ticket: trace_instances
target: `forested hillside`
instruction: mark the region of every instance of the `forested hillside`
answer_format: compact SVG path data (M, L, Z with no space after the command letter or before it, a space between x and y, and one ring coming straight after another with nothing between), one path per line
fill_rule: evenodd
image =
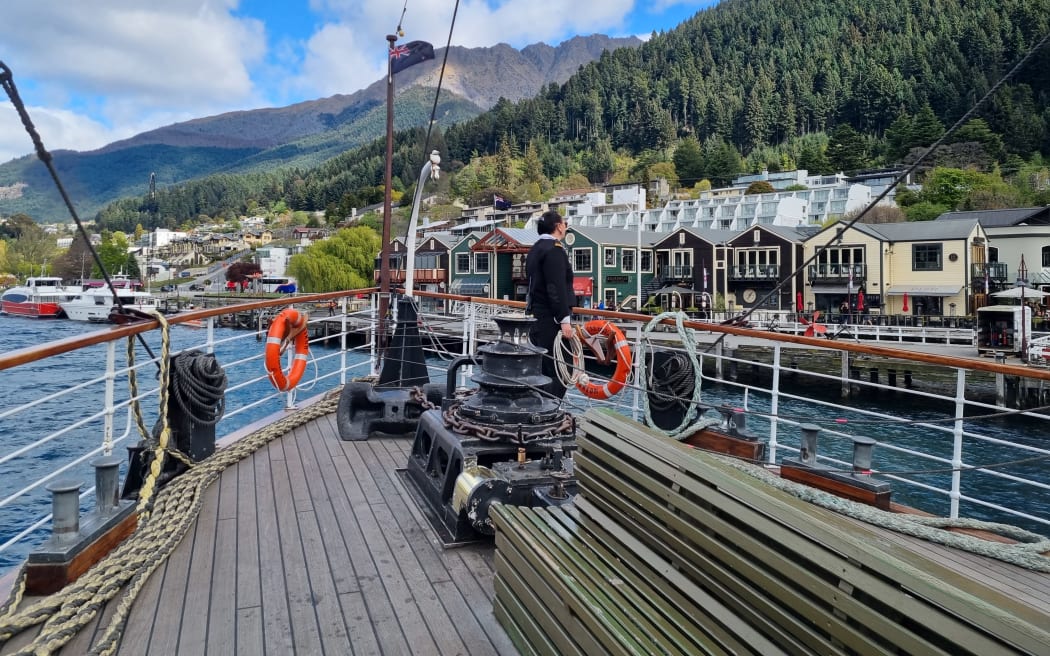
M1050 0L863 2L856 0L727 0L638 48L609 51L562 85L550 85L536 97L515 103L502 101L484 115L453 125L432 145L444 155L443 171L453 174L451 191L461 196L482 198L494 186L517 200L540 200L553 189L578 183L641 180L658 175L686 188L703 179L718 183L745 171L800 167L816 172L846 171L906 162L921 148L930 145L1050 30ZM382 179L382 144L377 142L314 168L204 181L162 193L154 214L140 201L125 201L99 215L105 225L127 229L137 223L172 223L199 215L241 214L249 204L265 206L282 200L294 209L328 210L340 216L374 198ZM1043 48L930 163L1008 176L1043 164L1050 147L1050 48ZM395 187L408 187L426 158L421 131L398 134ZM1001 194L995 202L1031 202L1036 195Z

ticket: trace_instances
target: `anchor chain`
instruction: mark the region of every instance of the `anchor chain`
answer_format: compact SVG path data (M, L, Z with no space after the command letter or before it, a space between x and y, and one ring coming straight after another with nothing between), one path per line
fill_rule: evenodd
M567 433L575 434L575 418L569 413L563 414L559 422L545 427L527 427L523 424L503 427L478 423L463 417L458 411L461 403L455 403L443 412L443 420L446 427L459 434L474 436L481 440L494 442L505 441L517 444L522 444L553 439L559 439Z

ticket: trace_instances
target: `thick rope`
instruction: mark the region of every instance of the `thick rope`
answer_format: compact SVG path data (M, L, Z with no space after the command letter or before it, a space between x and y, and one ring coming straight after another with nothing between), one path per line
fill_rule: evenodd
M161 391L161 433L149 475L140 492L139 523L135 533L72 584L22 610L17 609L24 593L24 567L9 600L0 609L0 645L26 629L43 623L39 633L32 642L16 652L16 656L35 656L52 653L62 648L123 589L123 594L113 615L91 653L103 656L115 653L133 603L152 573L166 561L194 522L202 506L204 493L225 469L298 426L335 411L338 405L338 394L290 415L214 454L173 480L157 494L155 484L170 437L166 419L167 395L167 359L170 346L168 328L161 317L163 340ZM133 373L128 377L133 397L138 397ZM137 416L140 430L145 430L143 421Z
M689 406L679 426L673 429L661 431L674 440L682 440L702 429L720 423L718 419L703 416L696 412L700 406L702 387L701 365L697 356L697 345L694 331L683 324L689 318L683 312L659 314L649 321L642 330L641 351L637 356L638 379L643 391L642 397L646 425L658 430L652 416L651 405L649 398L649 391L654 389L654 383L646 373L646 349L652 349L652 342L649 336L665 319L674 319L681 344L685 351L694 372L691 398L688 402ZM698 414L698 418L693 422L692 417Z
M872 506L852 501L809 486L784 479L765 469L743 460L708 452L715 459L805 501L879 527L998 560L1039 572L1050 572L1050 558L1040 554L1050 553L1050 538L1010 525L963 518L955 519L896 513L881 510ZM1012 544L993 542L970 535L952 532L948 528L974 529L1001 535L1019 542Z

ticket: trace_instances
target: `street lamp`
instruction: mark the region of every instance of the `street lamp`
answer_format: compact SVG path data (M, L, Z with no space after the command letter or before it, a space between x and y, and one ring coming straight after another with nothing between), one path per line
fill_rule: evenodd
M1020 328L1021 332L1021 353L1020 357L1022 361L1027 361L1027 355L1026 330L1027 317L1025 309L1025 299L1024 292L1028 284L1027 271L1023 254L1022 254L1020 264L1017 273L1016 286L1021 289L1021 293L1020 297L1021 303L1021 324Z

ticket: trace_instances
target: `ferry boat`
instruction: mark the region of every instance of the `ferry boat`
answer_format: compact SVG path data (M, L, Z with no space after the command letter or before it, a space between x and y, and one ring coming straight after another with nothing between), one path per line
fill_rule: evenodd
M40 277L29 277L24 284L9 288L0 295L0 313L12 315L39 318L56 318L62 315L61 303L70 299L80 289L66 286L60 277L38 276Z
M423 482L453 480L451 521L422 500L410 464L426 452L418 433L401 436L387 423L396 409L421 425L468 428L479 419L446 424L450 404L405 387L381 387L375 295L363 310L309 319L308 325L336 321L338 348L310 341L300 385L279 391L267 370L269 343L256 330L218 335L213 326L225 312L311 307L334 299L343 306L369 289L189 311L167 321L203 320L208 330L183 333L182 353L211 354L222 366L228 405L215 422L216 449L168 482L145 508L92 489L89 463L119 468L123 480L149 474L120 455L140 438L136 417L158 422L164 387L154 376L170 342L158 318L0 355L7 381L23 370L102 349L63 391L19 405L0 404L5 426L77 399L92 399L94 410L46 427L28 424L0 455L5 474L30 468L43 452L63 454L29 482L2 491L0 557L27 562L0 579L13 600L0 609L0 654L47 647L58 654L248 651L252 653L628 653L621 640L643 654L663 644L665 653L882 653L1047 653L1049 646L1050 543L1030 536L1050 527L1045 461L1050 450L1039 438L1049 418L1042 406L1050 371L957 355L963 347L916 345L914 350L761 330L663 316L672 333L650 331L651 316L577 308L578 321L615 320L635 345L697 359L698 383L677 400L690 407L694 389L714 422L697 432L727 433L750 454L735 465L713 453L709 434L686 442L652 426L649 375L638 375L622 394L604 402L571 391L564 404L576 429L558 439L569 480L536 490L535 499L568 489L571 503L512 502L499 477L539 468L552 444L527 444L522 470L492 460L502 441L476 438L478 465L435 454ZM419 315L421 331L466 335L459 354L428 349L427 387L453 388L452 402L463 402L492 371L467 346L490 344L502 355L525 346L497 330L497 318L522 312L520 303L433 293L452 313ZM827 471L832 490L845 479L891 485L895 496L887 511L822 491L796 498L776 472L808 462ZM108 521L125 540L107 555L66 541L89 534ZM826 384L887 399L882 408L817 395ZM997 379L1040 405L1027 411L993 395ZM975 514L1031 528L995 536L966 516ZM122 362L126 341L142 337L158 355ZM882 435L870 464L857 464L850 454L872 434ZM949 530L889 519L934 513ZM93 507L72 526L69 517L71 493ZM440 528L485 529L453 541ZM137 452L177 448L145 437ZM851 373L856 366L880 370L880 380ZM72 553L70 569L59 571L56 554ZM137 371L138 393L122 392Z
M96 323L106 323L110 321L110 314L116 304L113 292L105 287L89 286L69 300L61 303L60 307L68 319L79 321L86 321ZM126 285L116 293L122 307L141 311L145 311L157 308L157 299L150 293L131 288Z

